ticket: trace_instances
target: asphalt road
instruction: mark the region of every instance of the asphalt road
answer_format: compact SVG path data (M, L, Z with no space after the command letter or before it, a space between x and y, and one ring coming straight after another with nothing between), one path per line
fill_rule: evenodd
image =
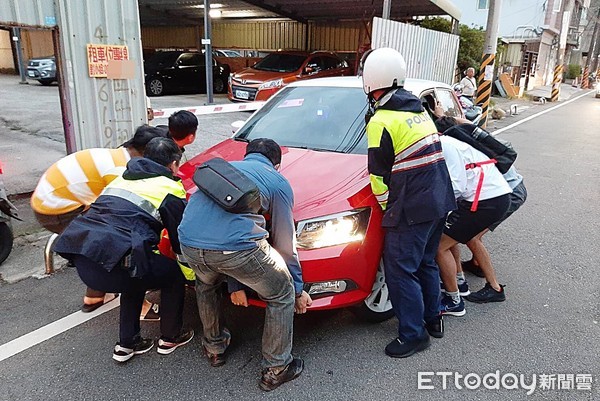
M112 310L0 362L0 400L173 400L177 399L238 400L433 400L600 400L599 368L600 328L598 263L600 202L599 154L600 101L591 94L500 134L512 142L519 153L517 167L523 175L530 196L523 207L493 233L485 237L501 282L506 284L507 302L489 305L467 304L467 316L446 319L446 337L434 341L430 350L400 361L384 356L383 347L395 336L396 320L373 325L359 321L347 310L313 313L296 318L294 352L305 359L306 369L300 378L268 394L262 393L257 386L263 313L260 309L225 308L233 338L229 362L222 368L212 369L200 353L201 337L193 293L188 293L184 323L198 331L192 343L165 357L153 351L119 366L110 359L118 331L118 309ZM12 284L0 283L0 345L78 311L84 288L73 268L66 268L43 280L31 278ZM528 396L525 389L457 389L452 379L444 391L440 376L430 376L434 390L418 389L418 372L440 372L473 373L481 376L498 371L500 376L508 374L523 375L526 385L537 375L536 390ZM563 389L545 390L540 386L543 375L573 374L580 379L592 374L592 391ZM142 323L144 335L159 337L157 323ZM482 279L469 277L472 288L478 289L483 285Z

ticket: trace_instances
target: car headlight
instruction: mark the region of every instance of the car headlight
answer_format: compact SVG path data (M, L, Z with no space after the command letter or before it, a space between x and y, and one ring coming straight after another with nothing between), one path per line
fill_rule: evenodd
M262 90L275 88L279 88L283 86L283 80L281 77L280 79L268 81L264 83L259 86L258 90Z
M298 222L297 239L298 246L305 249L314 249L360 241L364 239L370 215L370 208L349 211L327 216L302 221Z

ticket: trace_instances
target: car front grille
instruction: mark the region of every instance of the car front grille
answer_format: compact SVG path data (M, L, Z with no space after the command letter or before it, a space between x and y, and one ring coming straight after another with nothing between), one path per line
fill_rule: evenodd
M256 88L250 88L241 86L233 85L232 86L232 93L234 98L236 99L243 100L254 101L256 96L257 90ZM240 92L247 92L248 94L248 98L240 97L235 94L239 91Z

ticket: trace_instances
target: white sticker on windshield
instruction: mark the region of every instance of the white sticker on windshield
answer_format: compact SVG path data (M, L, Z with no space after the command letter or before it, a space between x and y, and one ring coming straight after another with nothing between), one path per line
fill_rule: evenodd
M304 99L288 99L290 100L286 100L279 105L278 108L293 107L297 107L302 106Z

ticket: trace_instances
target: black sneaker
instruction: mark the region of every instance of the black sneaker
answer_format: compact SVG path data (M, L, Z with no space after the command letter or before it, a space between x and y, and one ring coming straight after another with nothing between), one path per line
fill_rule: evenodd
M440 316L436 318L435 319L425 323L425 327L430 336L437 338L443 338L444 334L444 329L443 318L444 317Z
M386 355L395 358L403 358L408 357L418 352L422 351L426 349L430 346L430 338L428 334L423 339L407 342L402 342L398 337L386 346L385 351Z
M147 339L141 338L138 342L134 344L132 348L124 347L117 343L114 348L113 355L113 359L118 362L125 362L132 358L133 356L145 353L152 349L154 342L152 339Z
M273 390L286 382L293 380L299 376L303 370L304 364L303 360L299 358L294 358L284 369L277 373L271 368L263 370L261 380L258 386L264 391L269 391Z
M157 352L160 354L165 355L169 354L176 350L177 348L186 344L190 342L194 336L194 332L192 329L181 334L175 339L164 339L163 337L159 338Z
M480 290L466 297L465 299L471 302L478 303L499 302L503 302L506 298L505 296L504 285L500 285L501 289L500 291L496 291L489 283L486 283L484 287Z
M465 261L461 261L461 265L463 270L475 275L476 276L484 278L485 276L483 271L479 266L475 265L472 259L471 260Z

